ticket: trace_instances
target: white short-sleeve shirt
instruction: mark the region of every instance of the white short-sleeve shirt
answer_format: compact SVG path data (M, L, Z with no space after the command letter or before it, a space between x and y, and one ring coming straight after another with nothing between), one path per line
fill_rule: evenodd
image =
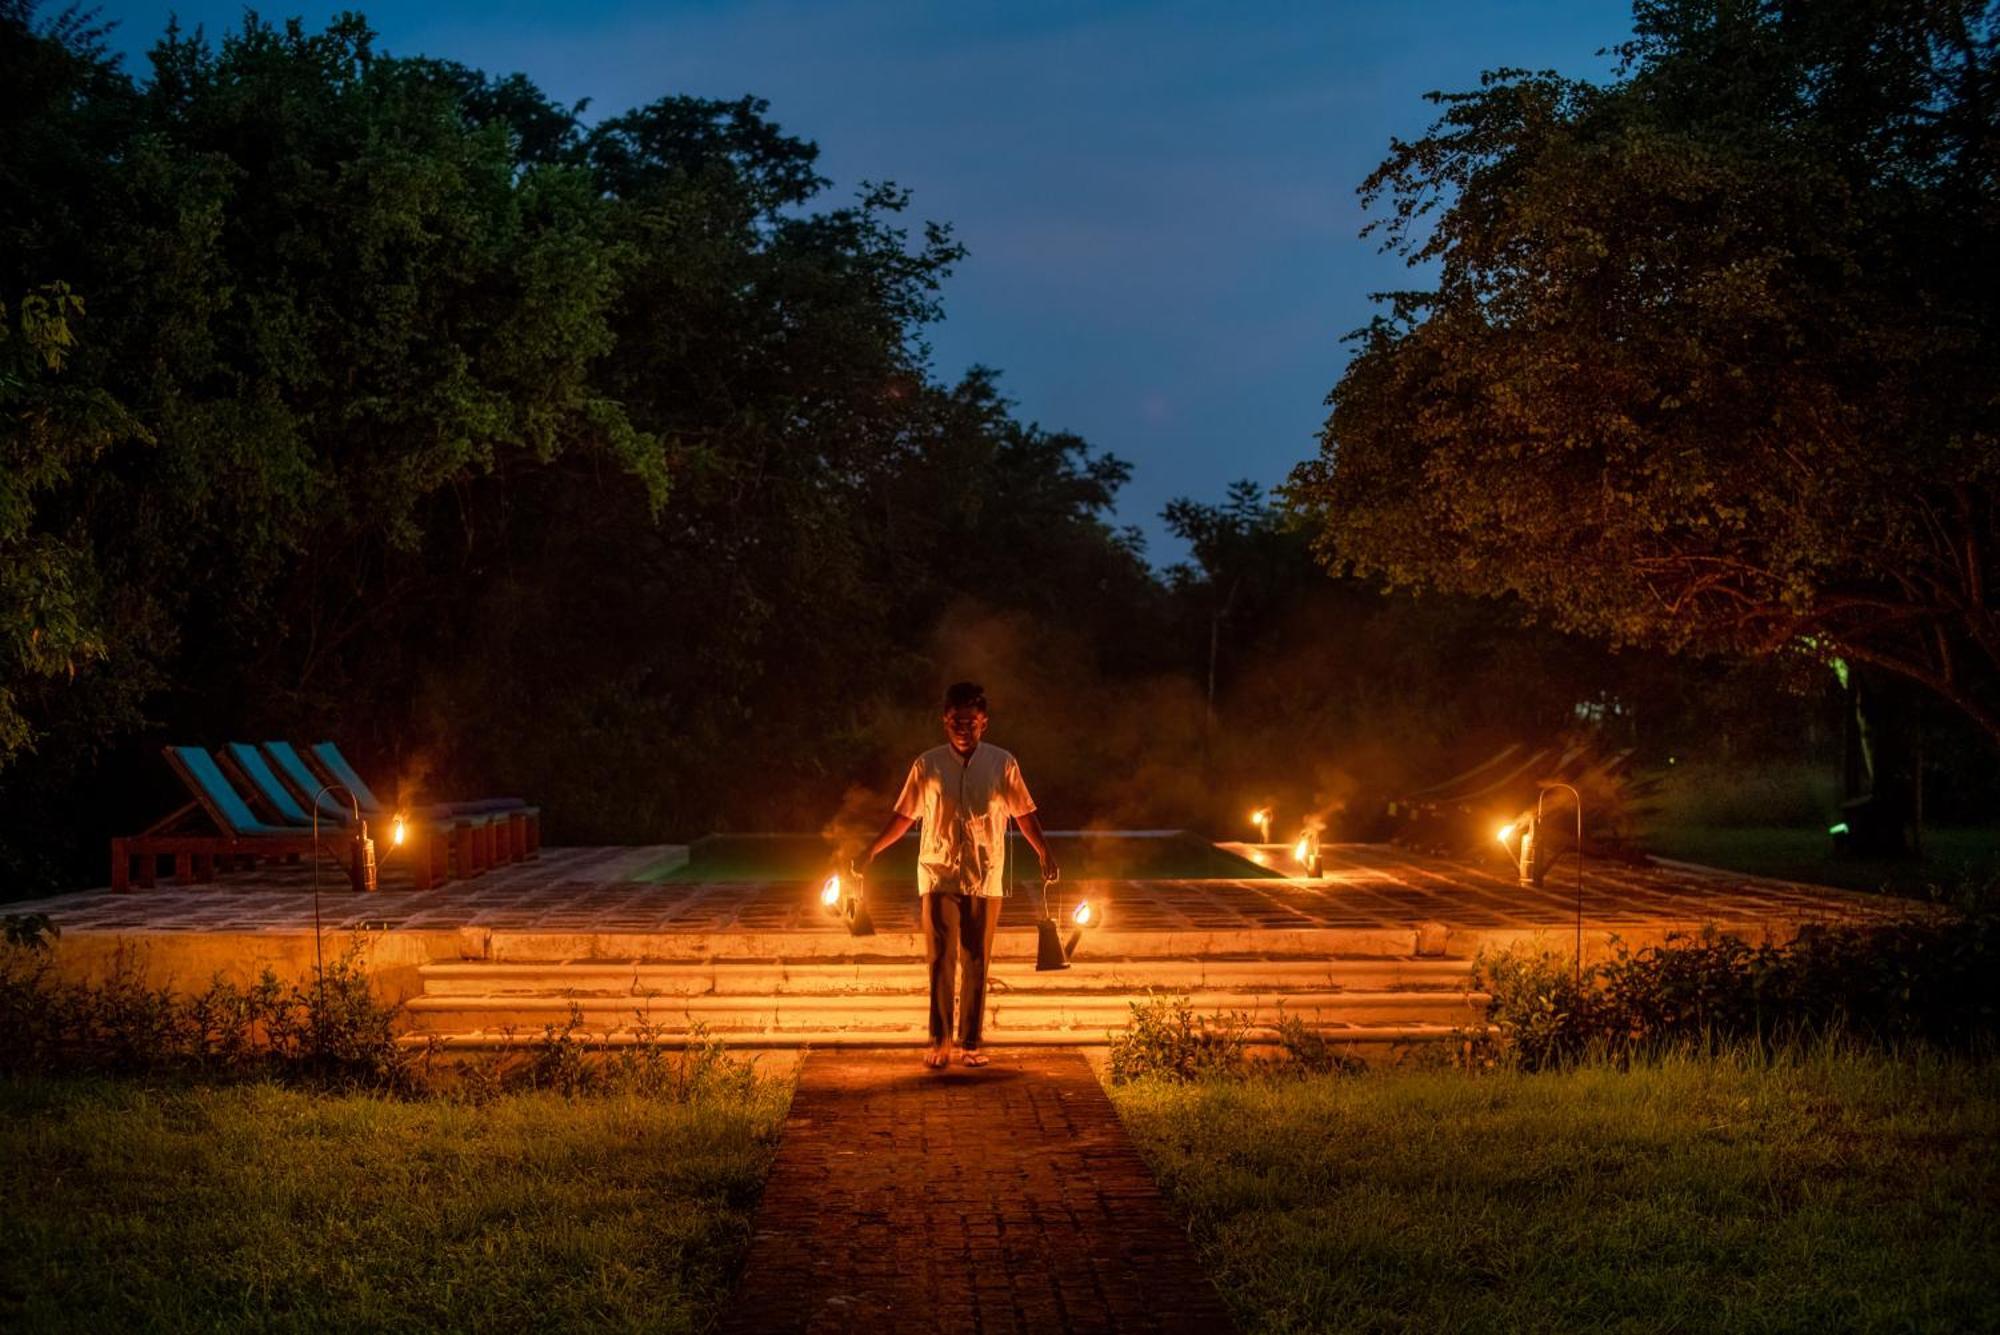
M920 823L917 881L919 895L936 891L988 896L1003 896L1005 839L1009 820L1037 809L1013 754L981 742L968 757L961 757L949 744L924 752L913 762L894 808L897 814Z

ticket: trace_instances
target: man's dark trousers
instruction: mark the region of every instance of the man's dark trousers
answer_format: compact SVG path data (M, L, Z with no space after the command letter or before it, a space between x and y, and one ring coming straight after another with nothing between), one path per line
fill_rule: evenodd
M954 998L962 958L963 992L958 1041L962 1047L974 1048L980 1045L987 986L988 966L1003 901L1000 897L936 892L921 895L921 913L929 975L930 1002L929 1031L934 1044L953 1036Z

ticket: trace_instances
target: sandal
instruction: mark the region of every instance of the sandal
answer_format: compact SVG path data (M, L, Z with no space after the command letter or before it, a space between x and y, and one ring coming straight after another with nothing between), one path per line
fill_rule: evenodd
M964 1065L971 1067L981 1067L989 1064L991 1060L989 1055L978 1049L964 1049L961 1053L961 1060Z

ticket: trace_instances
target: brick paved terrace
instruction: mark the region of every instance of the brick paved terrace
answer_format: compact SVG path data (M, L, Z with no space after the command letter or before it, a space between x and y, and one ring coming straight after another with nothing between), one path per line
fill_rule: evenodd
M418 892L387 862L381 892L357 896L332 864L321 872L320 912L325 929L346 932L479 932L662 937L783 934L848 954L846 930L819 911L812 883L790 880L706 882L681 879L687 852L677 845L628 848L549 848L538 858ZM1439 860L1380 845L1326 845L1319 879L1086 879L1059 887L1069 904L1082 894L1105 906L1109 921L1092 939L1110 944L1135 935L1343 930L1405 932L1428 922L1450 930L1559 929L1572 925L1579 903L1571 862L1539 889L1517 885L1503 866ZM1849 892L1680 865L1633 866L1602 862L1585 866L1582 908L1586 929L1869 920L1906 911L1908 905ZM234 874L207 885L170 885L119 893L102 888L9 905L8 912L47 912L67 932L292 932L313 930L312 873L302 864ZM909 883L877 878L868 885L870 909L885 934L914 929L914 900ZM1037 905L1026 894L1007 901L1002 930L1029 931Z

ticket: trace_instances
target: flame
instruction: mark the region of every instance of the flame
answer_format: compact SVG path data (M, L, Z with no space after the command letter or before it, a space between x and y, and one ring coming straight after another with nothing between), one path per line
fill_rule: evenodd
M830 908L840 904L842 897L841 877L836 873L830 876L824 884L820 897L822 904Z
M1310 857L1310 837L1302 835L1294 846L1293 855L1295 859L1301 863L1306 863Z
M1077 926L1082 927L1088 927L1094 925L1097 915L1096 911L1087 900L1079 902L1072 916Z
M1515 829L1514 823L1511 822L1501 825L1497 831L1497 839L1504 845L1508 843L1513 836Z
M392 819L391 842L392 846L400 847L404 844L407 831L406 819L403 815L398 814Z
M1248 854L1250 860L1259 865L1265 864L1266 858L1263 852L1253 849Z

